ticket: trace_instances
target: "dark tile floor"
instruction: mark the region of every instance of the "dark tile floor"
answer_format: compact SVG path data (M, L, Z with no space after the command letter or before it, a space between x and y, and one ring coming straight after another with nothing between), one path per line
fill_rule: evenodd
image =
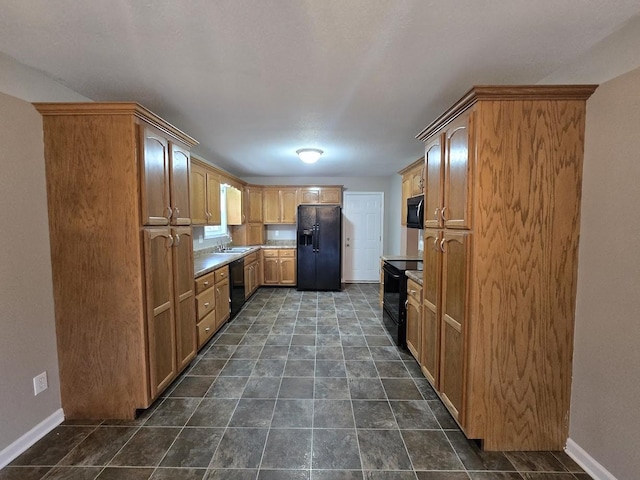
M381 312L378 306L378 284L354 284L337 293L298 292L293 289L261 288L233 321L205 347L194 362L151 408L133 422L104 421L70 422L61 425L0 472L0 480L70 479L175 480L364 480L589 480L588 476L563 452L482 452L464 437L420 372L412 357L394 347L381 324Z

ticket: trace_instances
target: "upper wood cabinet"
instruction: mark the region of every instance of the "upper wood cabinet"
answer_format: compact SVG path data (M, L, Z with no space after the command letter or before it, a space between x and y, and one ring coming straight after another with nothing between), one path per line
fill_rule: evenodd
M342 204L342 186L305 186L299 188L298 195L298 204Z
M242 192L241 190L233 186L227 186L225 189L226 198L227 220L227 225L241 225L244 223L245 215L243 211Z
M191 166L190 182L191 190L191 212L193 225L221 225L220 185L220 175L212 169L208 167L203 163L192 161Z
M485 450L561 450L567 442L569 414L583 151L586 99L596 90L594 86L555 86L475 87L417 136L425 143L426 215L424 243L422 362L423 371L469 438L481 439Z
M263 224L284 224L288 223L295 224L297 212L297 187L264 187L263 194Z
M189 206L184 196L185 162L194 140L136 103L64 103L59 104L35 104L43 119L49 225L59 366L61 400L66 419L89 418L134 419L137 409L147 408L194 355L195 322L192 286L184 284L193 274L191 228L168 225L188 218ZM165 225L147 227L156 223Z
M141 125L139 130L142 138L140 142L141 148L142 167L141 172L143 193L141 198L143 223L147 225L187 225L191 223L189 203L189 177L190 155L188 149L172 143L159 130L147 125Z
M424 158L420 158L399 172L402 177L402 188L401 221L401 225L406 225L407 215L407 199L424 193Z
M246 186L245 191L246 205L245 210L248 223L263 223L263 191L262 187L256 187L258 186Z
M190 200L190 154L189 150L169 141L170 177L170 193L172 214L171 221L171 225L191 225Z

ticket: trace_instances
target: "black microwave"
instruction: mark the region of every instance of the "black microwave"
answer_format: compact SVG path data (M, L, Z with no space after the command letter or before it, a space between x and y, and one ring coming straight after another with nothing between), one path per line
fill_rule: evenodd
M407 228L424 229L424 195L412 197L407 199L407 213L406 224Z

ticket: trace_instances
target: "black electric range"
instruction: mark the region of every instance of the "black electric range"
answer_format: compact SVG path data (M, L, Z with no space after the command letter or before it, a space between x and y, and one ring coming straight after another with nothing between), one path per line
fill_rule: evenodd
M406 308L405 303L407 299L407 278L405 274L406 270L422 270L422 260L385 260L383 266L384 281L383 300L384 315L383 316L383 323L396 343L399 347L406 348Z

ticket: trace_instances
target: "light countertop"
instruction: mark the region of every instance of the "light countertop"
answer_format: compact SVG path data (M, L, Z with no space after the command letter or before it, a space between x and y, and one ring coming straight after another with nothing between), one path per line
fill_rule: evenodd
M196 278L229 264L238 259L263 249L280 249L295 248L295 245L291 246L285 245L263 245L261 246L251 246L246 252L216 252L194 253L194 277Z

